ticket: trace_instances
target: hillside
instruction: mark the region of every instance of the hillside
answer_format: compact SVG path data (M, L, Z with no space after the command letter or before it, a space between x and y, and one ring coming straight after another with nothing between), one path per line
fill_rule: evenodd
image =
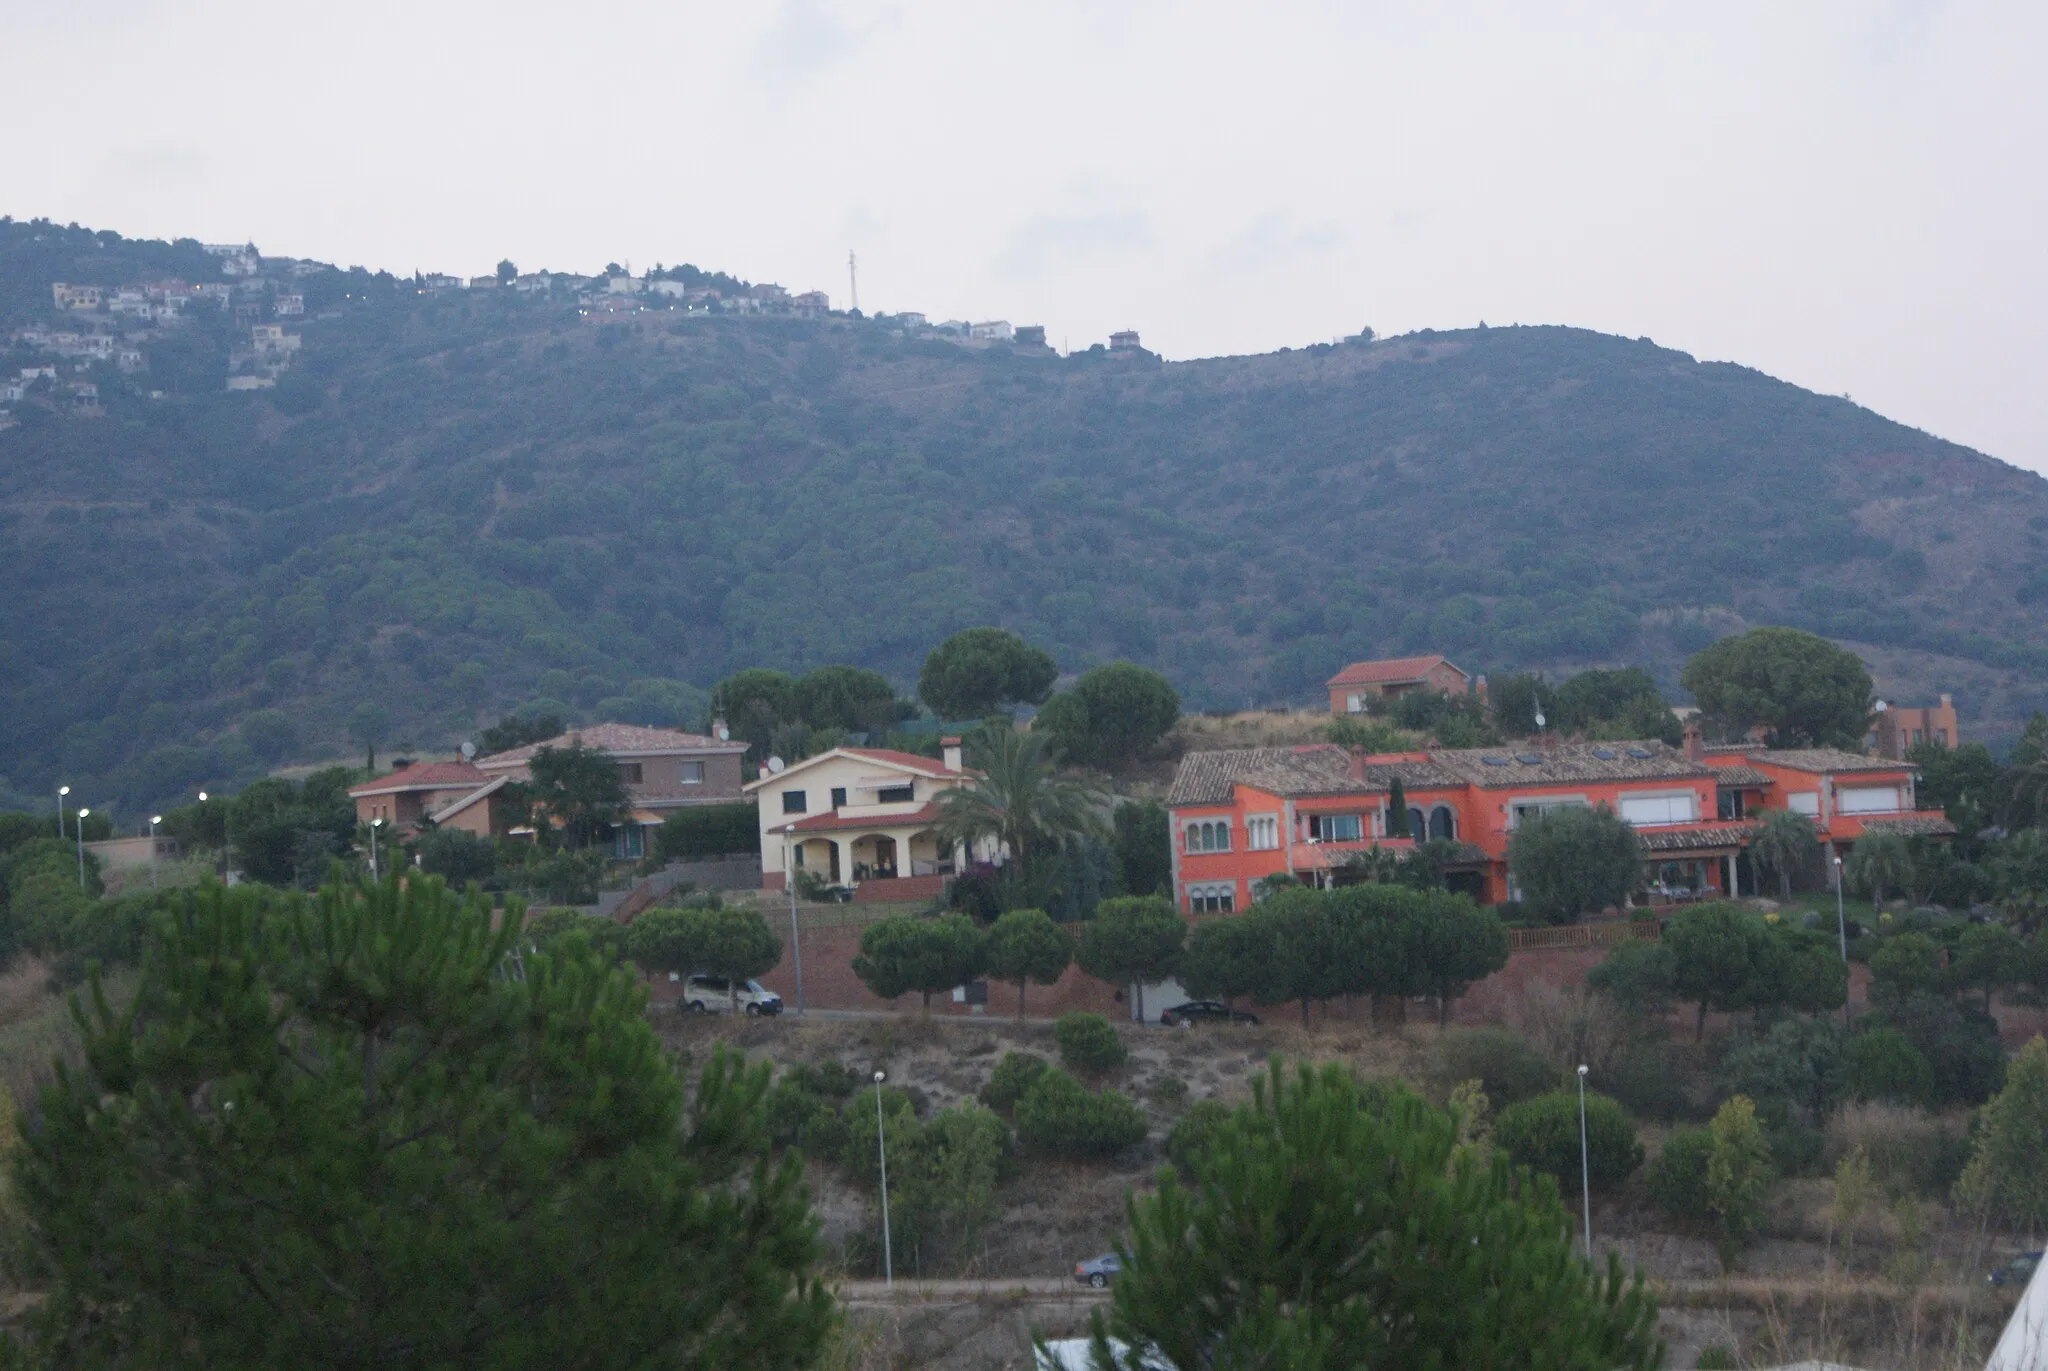
M958 345L859 319L583 314L573 293L420 289L389 277L265 259L262 278L304 296L298 348L272 390L224 390L256 314L209 306L137 340L142 370L66 361L58 381L91 376L100 413L31 392L0 444L0 798L42 796L63 778L85 795L150 803L278 761L341 752L350 711L369 701L388 711L387 744L445 746L508 707L548 697L583 715L674 723L729 669L854 661L910 683L924 651L953 628L999 622L1043 644L1071 671L1119 655L1160 667L1195 707L1304 700L1347 658L1431 648L1477 670L1641 661L1669 682L1686 653L1747 622L1798 623L1864 648L1886 693L1957 692L1967 736L1999 736L2048 697L2048 482L1849 403L1654 345L1565 328L1492 328L1171 364L1152 356ZM0 222L0 336L55 327L50 283L223 278L197 244L150 244L41 223ZM16 341L0 376L49 358Z

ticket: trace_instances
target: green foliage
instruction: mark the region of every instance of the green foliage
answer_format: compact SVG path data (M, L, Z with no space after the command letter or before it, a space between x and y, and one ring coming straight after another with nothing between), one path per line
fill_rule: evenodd
M781 960L782 944L759 912L735 906L702 907L657 906L641 913L624 932L625 953L644 970L659 972L700 973L727 978L735 1008L739 984L770 970Z
M1040 910L1012 910L998 918L985 937L985 962L988 975L1017 986L1019 1019L1024 1017L1026 982L1050 986L1058 980L1073 959L1073 942L1070 934Z
M1791 897L1791 879L1810 863L1820 847L1812 821L1805 816L1786 809L1770 809L1760 817L1749 843L1749 855L1762 869L1776 875L1780 885L1780 898L1788 902Z
M1615 670L1588 670L1569 677L1555 692L1553 708L1547 712L1552 727L1568 733L1584 733L1593 738L1626 739L1659 739L1676 746L1681 740L1681 726L1649 673L1638 666Z
M475 739L479 753L486 756L553 739L565 730L560 714L541 712L506 715L498 723L482 730Z
M1231 1107L1219 1100L1205 1099L1190 1106L1175 1122L1166 1145L1167 1159L1178 1171L1184 1182L1194 1183L1212 1145L1235 1114Z
M1566 1215L1553 1187L1516 1178L1503 1156L1486 1162L1461 1146L1455 1121L1401 1088L1370 1093L1336 1065L1289 1075L1276 1061L1249 1104L1236 1110L1189 1159L1195 1179L1187 1186L1165 1171L1155 1192L1128 1199L1130 1235L1108 1313L1093 1320L1095 1365L1107 1366L1107 1339L1153 1348L1172 1366L1480 1366L1652 1368L1661 1362L1654 1301L1640 1282L1626 1283L1613 1257L1602 1275L1576 1257Z
M1905 839L1895 834L1870 834L1857 840L1846 865L1845 874L1852 888L1872 899L1874 905L1882 906L1888 894L1896 896L1911 886L1916 874L1913 850Z
M1522 890L1523 904L1539 917L1558 924L1612 906L1622 905L1641 882L1642 848L1634 829L1607 808L1574 807L1554 808L1523 818L1510 837L1507 852L1510 869Z
M655 837L655 850L665 861L689 861L709 857L760 852L760 821L757 807L753 802L680 807L665 818Z
M415 846L420 868L429 874L439 876L451 886L458 889L472 882L484 882L491 878L497 868L497 848L491 840L462 830L436 828L423 833Z
M1045 701L1059 672L1051 657L1015 634L999 628L971 628L951 635L926 657L918 679L918 695L938 716L948 719L982 718L1015 704L1039 704Z
M1129 1054L1121 1039L1107 1019L1097 1013L1069 1012L1054 1020L1055 1039L1062 1062L1074 1070L1099 1073L1121 1066L1128 1060Z
M1703 1225L1713 1221L1712 1197L1708 1187L1708 1171L1715 1144L1714 1136L1708 1129L1682 1126L1672 1130L1645 1171L1645 1186L1652 1200L1674 1218L1684 1223Z
M978 1094L982 1103L999 1113L1008 1115L1050 1065L1038 1055L1011 1050L1005 1053Z
M1933 1070L1927 1060L1898 1029L1880 1024L1866 1028L1846 1041L1841 1054L1842 1085L1847 1094L1860 1101L1882 1101L1923 1106L1934 1098Z
M1587 972L1587 987L1611 1001L1626 1017L1638 1022L1661 1021L1668 1013L1676 988L1676 964L1670 944L1636 939L1615 944L1600 963Z
M546 833L551 823L557 836L572 848L586 848L601 840L612 825L626 819L630 801L620 768L609 754L575 740L563 747L541 746L529 761L531 793L536 805L535 821Z
M924 1012L928 1014L932 995L966 984L980 974L984 964L984 938L971 919L962 914L947 914L934 918L896 916L873 923L862 931L859 952L852 961L852 969L865 986L880 998L893 999L912 990L921 993Z
M1770 1149L1756 1115L1755 1105L1746 1096L1736 1095L1722 1103L1707 1128L1711 1141L1705 1176L1706 1205L1717 1226L1716 1247L1724 1270L1731 1270L1738 1255L1762 1221L1775 1178Z
M1732 1046L1722 1064L1722 1073L1730 1093L1744 1094L1757 1101L1780 1100L1795 1106L1811 1121L1822 1120L1845 1084L1845 1032L1835 1019L1790 1017L1777 1021L1762 1035L1740 1039Z
M1981 1009L1936 995L1917 994L1892 999L1858 1022L1863 1032L1886 1026L1897 1028L1926 1060L1933 1074L1933 1105L1977 1105L1990 1097L2001 1086L2006 1062L1995 1021Z
M851 666L839 665L816 668L794 683L795 715L812 729L837 729L849 732L877 732L914 715L914 707L899 699L888 678L875 671Z
M1171 844L1168 813L1163 805L1151 800L1130 800L1118 805L1112 815L1113 843L1117 860L1122 893L1129 895L1168 894L1171 878Z
M1907 931L1885 938L1870 956L1871 996L1874 1003L1883 1004L1916 995L1939 994L1945 987L1946 978L1940 945L1923 933Z
M952 787L940 795L938 832L941 843L965 845L971 854L994 848L1006 849L1009 857L999 880L1005 907L1018 907L1046 894L1050 875L1047 859L1073 840L1099 833L1093 789L1059 777L1052 766L1049 735L997 726L980 730L968 740L967 761L983 774L973 787Z
M810 1273L819 1251L798 1167L766 1163L763 1101L769 1075L721 1051L704 1067L691 1108L645 1017L638 985L584 950L527 959L523 980L500 974L521 924L432 880L330 887L310 902L210 887L186 896L152 948L132 1007L116 1011L95 986L86 1015L83 1059L43 1092L41 1123L16 1160L16 1193L48 1298L36 1315L44 1344L93 1363L231 1367L655 1362L688 1365L807 1366L832 1320L831 1297ZM164 1251L211 1254L176 1282L161 1279ZM688 1298L677 1298L676 1271L693 1272Z
M1033 1150L1047 1156L1071 1158L1108 1158L1141 1141L1147 1132L1143 1112L1122 1093L1114 1090L1091 1091L1063 1070L1048 1067L1038 1078L1015 1107L1015 1122L1019 1139Z
M1709 1011L1726 1011L1749 1006L1748 992L1756 980L1758 969L1769 957L1769 935L1763 920L1733 905L1713 903L1688 908L1665 923L1661 941L1671 951L1674 992L1697 1005L1696 1038L1703 1036L1705 1017Z
M1691 658L1679 679L1709 717L1733 733L1762 725L1773 747L1834 746L1860 749L1869 717L1873 686L1867 670L1856 655L1808 632L1786 627L1763 627L1720 640Z
M1334 744L1368 753L1380 753L1410 750L1419 742L1415 735L1382 719L1338 716L1322 727L1324 739Z
M273 777L248 785L227 804L225 831L238 865L248 878L271 885L310 887L326 877L329 863L352 852L357 825L353 802L345 792L356 776L348 768L330 768L313 773L298 783Z
M1064 760L1104 767L1120 766L1149 751L1180 716L1180 698L1172 686L1159 672L1125 662L1116 662L1086 670L1070 690L1049 699L1034 722L1034 728L1045 728L1057 739Z
M1491 1134L1496 1145L1504 1149L1516 1162L1555 1177L1566 1193L1576 1195L1580 1189L1581 1163L1579 1097L1576 1091L1561 1090L1512 1104L1498 1114ZM1633 1121L1619 1103L1602 1094L1588 1091L1585 1096L1585 1154L1593 1188L1603 1191L1621 1182L1641 1164L1644 1152Z
M554 953L557 940L573 937L583 940L607 960L614 960L623 955L627 930L612 919L588 914L571 907L553 907L526 919L523 930L525 941L532 950Z
M1447 1084L1476 1079L1494 1107L1510 1106L1557 1089L1559 1081L1558 1071L1521 1036L1499 1027L1453 1028L1439 1036L1435 1074Z
M1162 896L1129 896L1101 902L1094 919L1083 927L1077 943L1076 960L1084 972L1117 986L1136 985L1138 1014L1143 1018L1143 984L1160 982L1173 974L1178 966L1187 931L1186 923L1171 901Z
M1976 1209L1995 1213L2004 1224L2033 1234L2048 1226L2048 1150L2042 1146L2048 1135L2048 1043L2038 1034L2023 1047L2009 1065L2004 1087L1985 1107L1977 1131L1972 1157L1956 1187L1957 1200Z

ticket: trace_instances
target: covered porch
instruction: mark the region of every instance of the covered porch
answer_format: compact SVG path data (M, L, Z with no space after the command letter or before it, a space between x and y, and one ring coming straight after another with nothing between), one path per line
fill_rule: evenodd
M791 873L810 872L830 885L856 885L863 881L952 875L958 868L960 853L939 840L928 804L906 813L866 815L826 814L790 825L785 831Z

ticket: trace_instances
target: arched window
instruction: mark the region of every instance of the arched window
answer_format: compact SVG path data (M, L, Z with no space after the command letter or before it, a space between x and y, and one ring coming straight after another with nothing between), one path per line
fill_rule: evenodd
M1408 812L1409 818L1409 830L1412 837L1418 842L1426 839L1428 835L1424 813L1418 808L1410 808Z
M1456 839L1455 818L1449 806L1439 805L1431 811L1429 824L1428 837L1432 839Z

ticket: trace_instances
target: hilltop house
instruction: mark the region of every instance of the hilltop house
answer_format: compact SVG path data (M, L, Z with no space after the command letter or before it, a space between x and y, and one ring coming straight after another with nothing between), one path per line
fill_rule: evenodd
M1376 847L1401 853L1425 838L1456 842L1447 882L1490 904L1519 897L1506 863L1509 836L1526 817L1560 806L1606 806L1639 830L1651 879L1703 893L1734 894L1744 889L1742 855L1760 812L1786 808L1809 816L1828 856L1842 856L1865 833L1947 836L1955 831L1942 813L1915 808L1916 768L1899 761L1827 749L1705 748L1692 728L1681 750L1658 741L1525 744L1511 747L1367 754L1332 744L1194 752L1183 759L1168 797L1174 892L1189 914L1241 909L1253 898L1253 883L1279 873L1317 884L1331 883L1352 856ZM1410 837L1389 837L1388 802L1394 779L1403 783Z
M1952 695L1940 694L1938 706L1908 707L1890 706L1881 701L1876 705L1866 749L1882 757L1903 760L1911 747L1929 743L1946 748L1959 745L1958 720Z
M763 776L743 787L757 802L762 835L761 854L764 889L779 889L798 872L808 871L832 885L855 885L857 899L914 899L936 894L959 868L963 854L943 847L937 839L938 796L947 789L974 786L977 774L962 766L959 739L947 738L941 760L888 749L846 747L833 749Z
M485 837L504 830L514 818L495 800L507 781L494 777L463 761L416 763L400 759L391 772L349 788L359 823L381 822L389 827L395 839L402 839L427 826L455 828Z
M618 723L602 723L568 731L554 738L476 759L475 767L488 778L528 780L532 757L543 748L564 748L577 743L610 756L619 767L631 802L630 819L615 830L614 851L619 858L638 859L646 851L645 829L659 826L673 810L689 806L733 802L742 798L741 761L747 744L717 737Z
M1475 679L1439 655L1356 662L1347 666L1326 682L1332 714L1356 714L1365 712L1372 697L1390 700L1415 691L1426 690L1462 695L1474 689Z

